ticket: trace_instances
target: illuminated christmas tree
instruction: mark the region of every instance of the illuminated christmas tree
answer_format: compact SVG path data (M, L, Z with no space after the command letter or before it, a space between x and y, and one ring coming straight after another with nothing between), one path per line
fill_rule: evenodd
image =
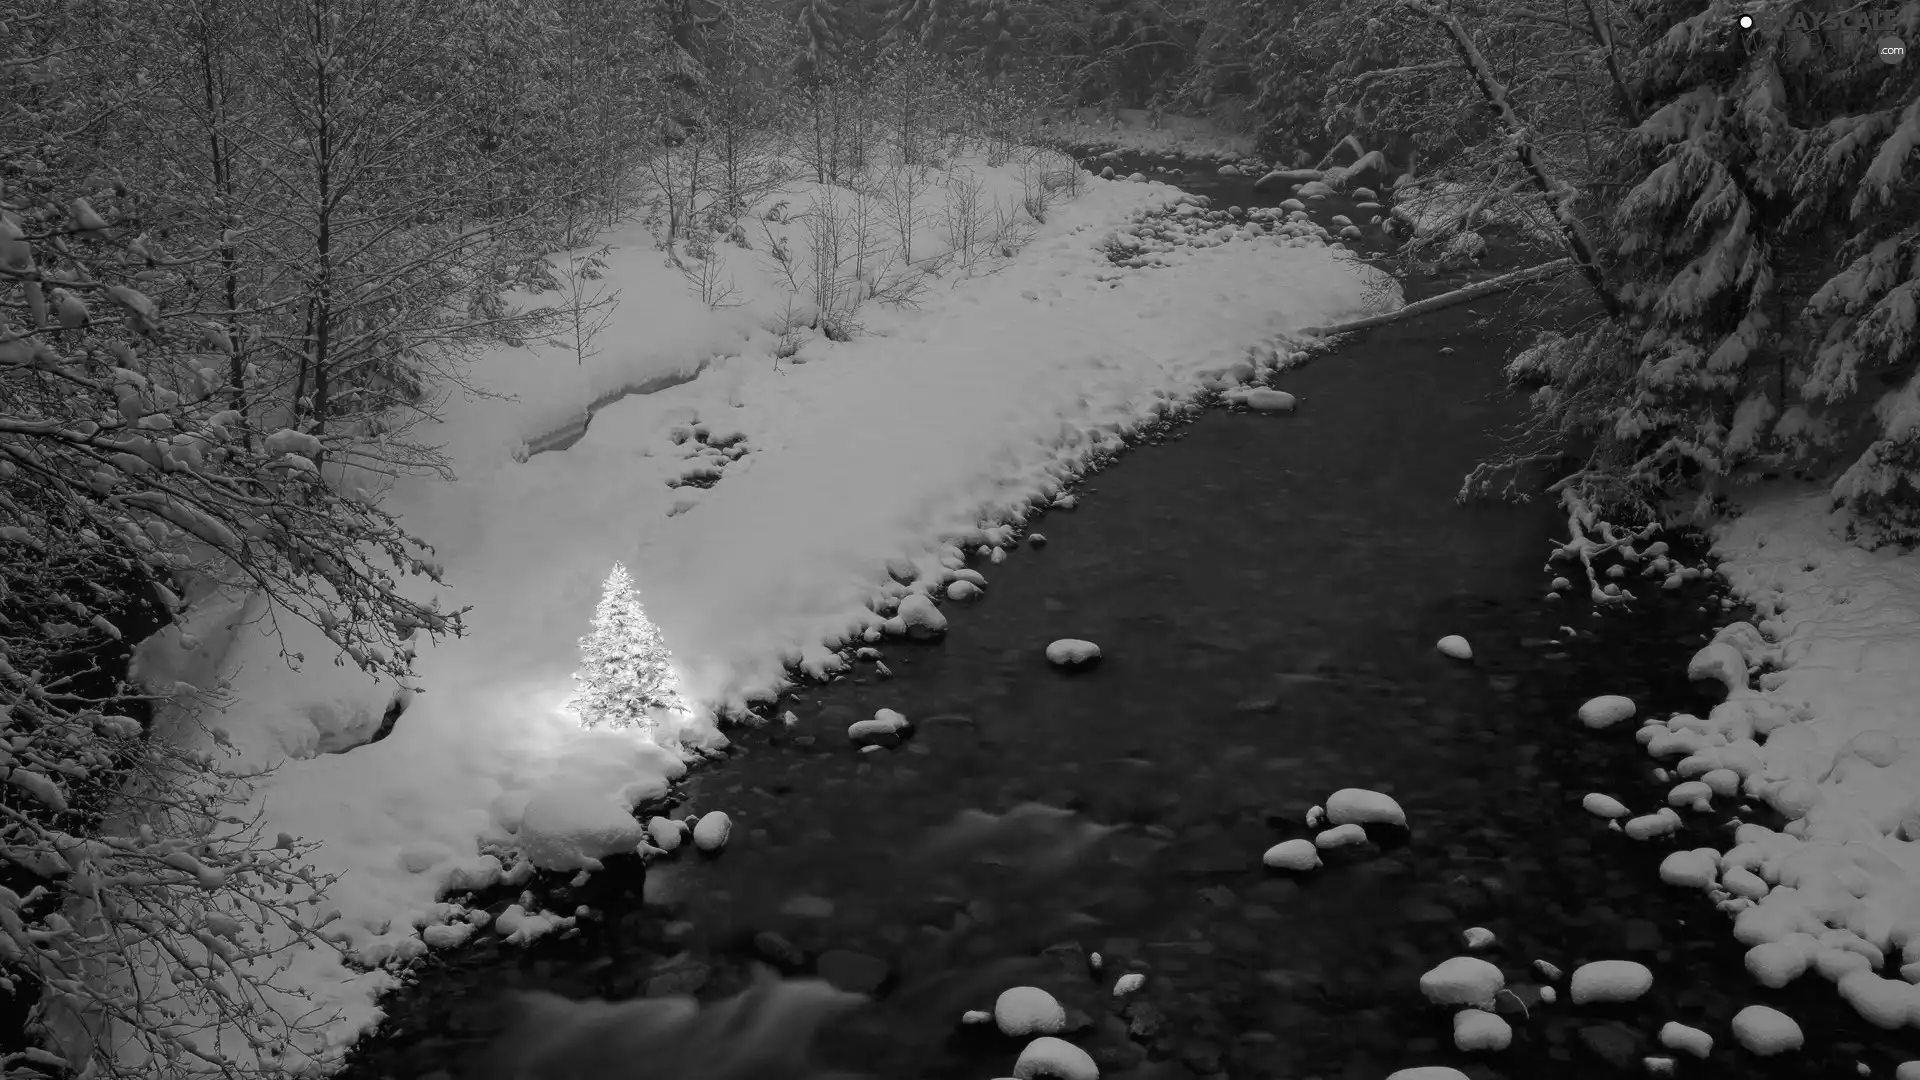
M580 686L572 704L585 726L638 727L651 730L652 721L647 712L653 708L684 708L671 665L671 656L658 629L647 616L625 566L616 562L606 582L592 622L592 629L580 642L585 663L582 671L574 675Z

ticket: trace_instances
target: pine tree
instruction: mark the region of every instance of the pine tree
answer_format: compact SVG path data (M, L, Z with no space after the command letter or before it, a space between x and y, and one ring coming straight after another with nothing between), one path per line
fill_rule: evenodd
M616 562L604 585L589 634L580 640L586 667L574 676L581 686L572 705L586 726L638 727L646 731L653 725L647 711L655 707L684 708L671 665L671 656L658 629L647 616L625 566Z

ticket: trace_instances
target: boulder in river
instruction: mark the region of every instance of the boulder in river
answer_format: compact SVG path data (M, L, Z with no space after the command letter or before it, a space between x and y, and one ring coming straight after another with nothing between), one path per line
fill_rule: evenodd
M1472 659L1472 648L1466 639L1459 635L1448 635L1439 640L1437 647L1442 654L1454 659L1465 661Z
M1243 399L1246 406L1254 411L1280 413L1291 413L1297 408L1297 398L1290 393L1268 388L1254 388L1246 392Z
M1356 788L1346 788L1335 792L1328 800L1326 807L1327 820L1331 825L1356 824L1376 824L1406 827L1406 818L1403 810L1393 798L1381 792Z
M1015 1037L1058 1034L1066 1028L1066 1011L1053 995L1042 989L1030 986L1017 986L1002 992L996 1001L993 1012L995 1023L1003 1034Z
M1047 646L1045 652L1047 660L1056 667L1078 669L1089 667L1097 663L1103 655L1098 644L1079 639L1058 639Z
M1590 699L1578 709L1579 718L1586 727L1596 729L1604 728L1631 718L1636 712L1636 705L1631 699L1621 695L1604 695Z
M704 852L717 852L725 845L730 836L732 822L728 815L722 811L715 810L703 815L693 828L693 840L697 849Z
M1044 1076L1056 1080L1098 1080L1100 1074L1097 1066L1087 1052L1069 1042L1050 1036L1036 1039L1023 1049L1013 1068L1013 1077L1017 1080L1035 1080Z
M1420 977L1420 990L1432 1004L1476 1006L1490 1003L1504 986L1504 976L1497 966L1478 958L1461 956L1447 960Z
M1269 868L1298 872L1310 871L1320 866L1321 862L1317 848L1313 841L1297 838L1275 844L1264 853L1262 861Z
M911 722L902 714L892 709L882 708L877 710L873 718L856 722L848 727L848 736L855 745L863 747L873 745L888 747L896 746L911 729Z

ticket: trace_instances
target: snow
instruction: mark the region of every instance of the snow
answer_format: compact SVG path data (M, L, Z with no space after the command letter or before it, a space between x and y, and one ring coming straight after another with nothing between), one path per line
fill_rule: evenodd
M1066 1018L1064 1007L1047 991L1031 986L1012 987L1001 993L997 999L993 1011L994 1019L1000 1031L1006 1035L1016 1037L1057 1034L1065 1028Z
M337 1018L323 1044L295 1048L326 1063L381 1018L375 998L398 980L381 962L419 954L422 928L457 921L445 893L525 846L556 867L584 866L641 835L617 818L667 789L698 749L720 744L716 718L772 698L800 672L825 677L844 665L837 648L885 632L897 598L901 628L926 632L946 620L925 589L889 590L888 560L910 564L920 586L935 588L987 525L1017 525L1129 432L1181 410L1207 382L1235 381L1278 359L1249 349L1369 311L1367 271L1343 252L1281 234L1171 247L1147 270L1112 265L1100 243L1148 212L1166 213L1187 197L1161 183L1111 183L1089 178L1080 197L1053 208L1018 255L936 278L916 308L862 308L863 334L839 343L801 329L801 352L777 363L787 293L757 253L723 248L744 303L709 310L637 224L613 228L605 284L623 294L595 357L500 346L462 373L487 394L448 393L418 436L442 448L458 481L404 477L384 497L444 565L443 609L472 605L465 637L420 645L418 694L385 740L366 744L398 689L332 663L334 652L318 632L244 602L209 598L139 651L135 674L154 683L231 684L203 722L231 745L236 769L265 771L239 815L320 844L314 868L333 875L334 950L296 950L285 977ZM569 707L582 637L613 563L624 563L677 662L679 688L694 710L662 716L652 744L636 730L584 732ZM977 160L955 162L985 184L984 198L1019 205L1021 163L992 168ZM748 221L783 233L804 265L805 224ZM811 184L778 195L802 211L823 193ZM401 851L445 853L412 873ZM914 246L931 254L943 246L931 228ZM181 720L170 732L192 742L199 729ZM307 659L297 672L282 662L282 647ZM691 474L714 480L709 489L681 484Z
M1666 1022L1658 1032L1659 1044L1668 1049L1687 1053L1699 1058L1706 1058L1711 1052L1714 1040L1708 1032L1676 1022Z
M922 640L937 638L945 633L948 625L946 617L929 597L921 593L910 593L899 601L897 616L905 634L912 638Z
M1638 962L1619 960L1604 960L1584 964L1573 972L1570 987L1571 1001L1576 1005L1595 1003L1623 1003L1637 1000L1651 988L1653 980L1652 971Z
M1297 838L1281 842L1270 847L1262 856L1263 864L1271 868L1300 872L1313 870L1321 865L1317 847L1313 841Z
M1334 825L1359 824L1381 824L1406 827L1406 817L1398 803L1388 795L1377 791L1355 788L1346 788L1335 792L1327 801L1325 811L1329 822Z
M1068 638L1053 641L1045 648L1045 654L1048 661L1056 666L1067 667L1084 666L1100 659L1102 655L1100 647L1096 644L1085 640Z
M1055 1037L1042 1037L1034 1040L1023 1049L1014 1066L1013 1075L1016 1080L1034 1080L1038 1077L1050 1077L1056 1080L1098 1080L1099 1070L1089 1055L1077 1046Z
M1446 1066L1420 1066L1399 1070L1389 1075L1387 1080L1469 1080L1466 1074L1454 1068Z
M1504 985L1504 977L1497 966L1482 959L1462 956L1449 959L1422 975L1420 982L1421 991L1431 1003L1439 1005L1459 1005L1478 1006L1490 1003Z
M1123 997L1136 991L1144 985L1145 978L1144 974L1137 972L1130 972L1119 977L1116 981L1112 991L1112 997Z
M1736 1040L1745 1048L1756 1055L1771 1056L1798 1049L1803 1045L1804 1037L1799 1025L1789 1016L1768 1006L1750 1005L1739 1011L1731 1022Z
M1439 640L1436 647L1442 654L1454 659L1465 661L1471 659L1473 654L1470 644L1464 637L1457 635L1447 635Z
M1514 1034L1507 1021L1492 1012L1475 1008L1467 1008L1454 1015L1453 1024L1455 1047L1464 1052L1505 1050L1511 1043Z

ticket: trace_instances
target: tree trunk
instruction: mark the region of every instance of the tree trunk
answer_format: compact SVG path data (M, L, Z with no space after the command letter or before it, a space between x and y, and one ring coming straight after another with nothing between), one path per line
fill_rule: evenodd
M1515 156L1552 207L1572 259L1577 264L1609 316L1617 317L1623 314L1623 304L1609 286L1585 231L1569 205L1570 188L1548 174L1509 98L1507 91L1458 18L1433 6L1428 0L1400 0L1402 5L1433 20L1451 36L1463 64L1514 142Z
M1316 327L1303 331L1305 335L1326 338L1393 323L1427 314L1509 289L1549 279L1574 268L1575 262L1567 257L1547 263L1512 272L1411 304L1394 311L1328 327Z

